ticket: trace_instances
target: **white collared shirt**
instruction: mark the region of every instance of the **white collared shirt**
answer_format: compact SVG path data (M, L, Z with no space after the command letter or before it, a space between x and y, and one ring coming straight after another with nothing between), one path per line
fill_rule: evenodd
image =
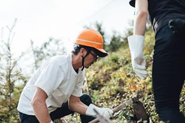
M76 73L72 65L72 54L65 56L55 56L49 59L43 64L41 66L34 74L24 88L21 94L17 109L21 112L30 115L34 115L34 112L31 103L31 101L35 92L36 88L37 87L41 88L46 93L48 97L46 101L46 104L48 108L49 113L62 106L62 104L68 100L71 95L73 95L79 97L82 95L82 90L83 82L85 78L85 70L81 71L81 69L79 69L78 73Z

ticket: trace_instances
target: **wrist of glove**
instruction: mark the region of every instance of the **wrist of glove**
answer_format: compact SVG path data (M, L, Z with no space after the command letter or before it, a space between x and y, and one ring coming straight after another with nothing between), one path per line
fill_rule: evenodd
M108 118L112 117L113 111L112 109L108 108L100 108L92 104L90 104L86 111L86 115L92 116L95 117L97 116L96 112L93 110L95 110L101 115L106 118Z
M133 36L129 36L128 39L129 48L131 53L131 57L132 65L133 69L136 74L136 75L142 79L146 78L147 77L146 66L146 62L143 55L143 50L144 40L144 36L140 35L131 35Z

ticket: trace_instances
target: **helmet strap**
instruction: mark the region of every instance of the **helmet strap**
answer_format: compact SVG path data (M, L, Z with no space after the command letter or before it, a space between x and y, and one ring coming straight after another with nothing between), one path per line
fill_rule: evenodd
M87 54L85 56L81 56L82 58L82 67L81 71L83 71L84 67L84 64L85 58L90 52L91 51L87 51Z

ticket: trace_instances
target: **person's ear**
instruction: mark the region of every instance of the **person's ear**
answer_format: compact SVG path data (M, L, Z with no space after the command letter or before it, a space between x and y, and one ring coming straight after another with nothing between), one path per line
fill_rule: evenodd
M85 56L87 52L85 48L81 48L80 50L80 54L81 56Z

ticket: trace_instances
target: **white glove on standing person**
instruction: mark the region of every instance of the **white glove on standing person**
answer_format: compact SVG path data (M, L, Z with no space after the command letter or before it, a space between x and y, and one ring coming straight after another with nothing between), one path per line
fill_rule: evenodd
M146 62L143 55L143 50L144 40L144 36L140 35L133 35L128 37L129 48L131 53L131 57L132 65L134 71L136 75L142 79L145 79L147 77L146 66Z
M87 115L91 116L96 117L96 111L95 113L94 109L101 115L106 118L108 118L112 117L113 111L112 109L108 108L100 108L92 104L91 103L87 109L86 114Z

